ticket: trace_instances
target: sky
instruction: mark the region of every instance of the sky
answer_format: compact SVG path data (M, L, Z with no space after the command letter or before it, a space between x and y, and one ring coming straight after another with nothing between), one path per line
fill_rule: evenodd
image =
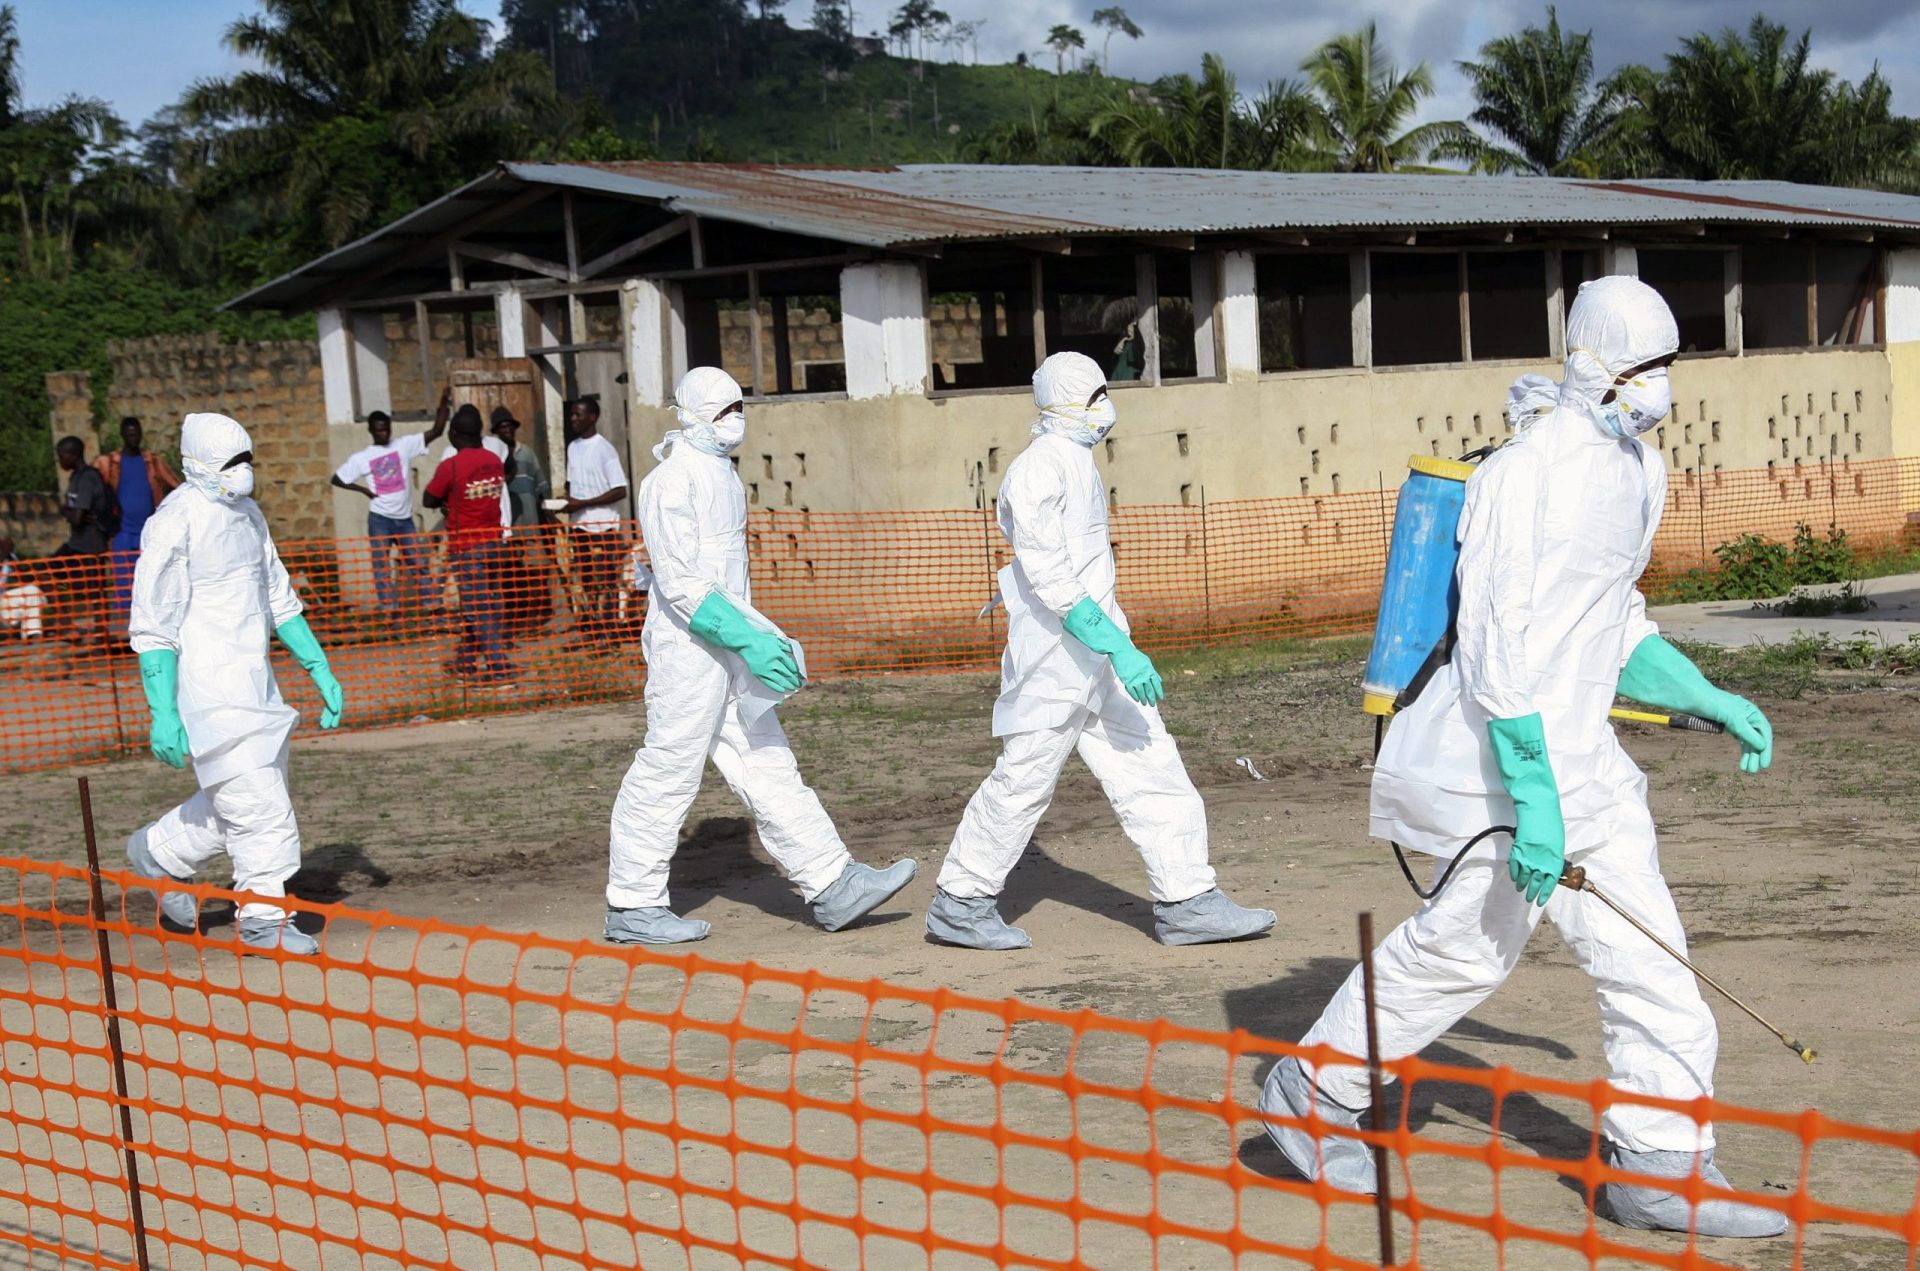
M1121 0L1145 34L1138 42L1116 37L1111 50L1112 72L1146 81L1176 70L1197 73L1204 52L1221 51L1249 97L1268 81L1296 75L1299 62L1320 42L1372 17L1387 48L1403 66L1424 58L1433 68L1437 92L1423 113L1426 119L1465 118L1473 105L1455 61L1471 56L1486 39L1544 20L1545 4L1522 0L1254 0ZM127 120L140 121L174 100L194 80L231 73L240 63L220 45L225 25L256 7L247 0L13 0L18 17L27 103L48 103L71 94L104 98ZM1597 66L1603 74L1626 60L1655 63L1686 34L1745 24L1759 11L1797 31L1813 27L1815 61L1855 81L1877 64L1893 85L1895 110L1920 115L1920 5L1908 0L1776 0L1760 9L1748 0L1564 0L1558 6L1563 28L1594 31ZM1045 67L1054 61L1042 45L1049 27L1064 22L1081 28L1095 53L1100 39L1088 16L1108 0L941 0L955 20L985 20L978 37L981 61L1008 61L1023 50ZM884 25L885 0L854 0L857 29L863 33ZM499 0L464 0L467 11L498 22ZM786 0L790 21L805 23L812 0Z

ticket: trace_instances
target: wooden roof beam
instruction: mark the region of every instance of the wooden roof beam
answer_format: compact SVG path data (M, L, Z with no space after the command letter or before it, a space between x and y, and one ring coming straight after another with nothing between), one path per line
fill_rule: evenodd
M587 261L580 266L579 273L584 278L592 278L611 268L690 232L692 225L692 217L682 216L670 222Z
M452 250L462 256L564 281L573 281L572 273L565 264L481 244L461 242L453 245Z

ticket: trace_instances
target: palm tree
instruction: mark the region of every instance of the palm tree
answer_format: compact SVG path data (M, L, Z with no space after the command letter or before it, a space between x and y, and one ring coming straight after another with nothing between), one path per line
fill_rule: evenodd
M1309 88L1319 100L1329 161L1336 170L1352 172L1387 172L1427 157L1461 137L1463 126L1455 122L1437 122L1405 128L1423 100L1434 92L1430 69L1424 61L1403 75L1388 60L1378 41L1375 23L1370 22L1358 31L1329 40L1302 64Z
M1603 176L1607 152L1614 148L1624 104L1614 81L1595 87L1591 32L1562 32L1555 8L1549 5L1547 27L1527 26L1520 34L1490 40L1480 48L1480 60L1457 63L1470 82L1477 105L1469 120L1499 140L1468 133L1458 146L1443 145L1436 151L1443 157L1468 160L1476 171L1578 176Z
M29 276L67 277L74 265L76 240L82 223L101 230L125 221L138 193L133 187L134 165L117 160L110 152L126 135L123 123L102 100L71 96L50 107L29 107L23 103L16 16L12 5L0 5L0 208L11 210L20 272Z
M1149 97L1117 92L1094 111L1087 124L1087 135L1109 152L1114 162L1129 166L1282 169L1310 165L1319 118L1311 100L1294 85L1284 82L1269 86L1265 94L1251 106L1240 96L1235 79L1217 54L1204 55L1201 78L1197 81L1184 73L1161 78Z
M1083 32L1067 24L1057 24L1051 28L1045 44L1056 53L1056 74L1064 74L1064 59L1069 50L1086 48Z
M1092 16L1093 24L1104 29L1106 33L1103 39L1101 58L1102 75L1109 73L1109 53L1111 40L1115 34L1123 34L1136 41L1144 35L1143 29L1134 22L1122 7L1114 6L1096 10Z
M1883 181L1912 159L1917 124L1892 114L1889 88L1876 67L1858 86L1835 79L1832 72L1810 66L1810 34L1790 42L1786 28L1756 15L1744 34L1730 28L1716 38L1703 34L1687 38L1661 74L1643 71L1623 75L1623 82L1643 120L1660 169L1671 175L1703 179L1769 179L1824 184L1855 184Z
M395 215L527 143L531 133L559 119L550 71L536 54L520 51L489 52L486 23L461 11L455 0L261 0L262 13L238 19L227 30L225 43L234 53L261 64L227 79L198 82L182 98L188 122L221 125L202 164L268 200L270 210L311 221L316 236L333 246L365 230L378 216Z

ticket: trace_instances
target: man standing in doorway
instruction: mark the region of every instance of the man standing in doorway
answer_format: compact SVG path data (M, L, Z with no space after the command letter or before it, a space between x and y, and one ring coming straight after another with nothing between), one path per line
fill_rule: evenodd
M441 393L432 427L425 433L393 438L391 418L386 412L374 411L367 417L371 445L356 452L333 474L332 486L361 494L369 500L368 529L376 594L382 610L390 613L399 607L402 595L411 598L417 606L427 607L431 591L426 545L414 521L410 467L446 429L451 411L451 387ZM397 548L402 574L399 580L391 578L389 553Z
M539 523L542 502L549 496L550 488L541 459L533 448L519 441L520 424L507 406L496 406L491 415L492 433L508 450L508 487L511 503L511 522L515 529L536 527Z
M139 551L141 533L148 517L181 481L159 453L144 451L142 423L137 417L127 416L120 421L121 449L100 455L93 464L109 488L115 491L121 517L119 528L110 541L115 613L126 613L131 601L133 570Z
M501 606L495 578L502 546L499 522L499 499L505 484L505 468L499 457L483 445L481 419L475 406L463 405L452 420L452 455L443 461L423 492L428 507L446 509L449 562L459 585L463 635L457 656L446 668L453 675L486 684L506 683L516 673L506 654L501 631Z
M598 646L612 642L612 612L618 601L619 575L627 554L618 505L628 496L627 478L613 445L598 433L600 410L598 399L588 395L574 402L569 419L575 436L567 448L567 498L563 510L572 516L568 539L583 601L579 622L583 636Z

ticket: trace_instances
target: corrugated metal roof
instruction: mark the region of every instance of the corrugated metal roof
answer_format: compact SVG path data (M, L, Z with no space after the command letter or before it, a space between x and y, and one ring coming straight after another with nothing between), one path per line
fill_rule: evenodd
M1530 177L1277 173L1209 170L933 165L854 169L636 161L632 163L511 163L379 231L230 302L233 308L295 307L452 229L486 207L530 189L567 189L647 202L671 211L881 250L957 240L999 240L1093 234L1461 228L1526 225L1653 226L1680 223L1864 228L1920 237L1920 197L1765 181L1594 181Z
M1098 231L1105 227L1094 221L1021 209L1000 210L976 200L947 199L933 192L906 188L887 189L840 178L903 174L903 170L877 172L658 162L592 164L507 164L507 172L526 182L546 182L618 196L661 199L670 210L873 247L956 238L998 238Z
M1309 174L1177 169L1056 168L918 165L891 170L811 173L815 181L899 194L910 194L1008 213L1092 221L1107 232L1199 232L1260 229L1403 228L1529 224L1651 224L1706 221L1731 223L1882 225L1920 230L1920 198L1777 182L1663 182L1613 183L1530 177L1376 174Z

